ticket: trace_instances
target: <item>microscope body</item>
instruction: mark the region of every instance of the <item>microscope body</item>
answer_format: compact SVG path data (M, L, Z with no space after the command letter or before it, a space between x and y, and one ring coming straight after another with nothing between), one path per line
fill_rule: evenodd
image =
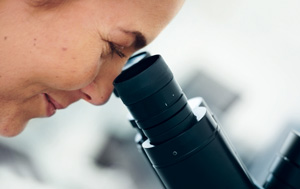
M227 140L213 116L207 108L202 98L199 98L190 100L200 102L198 107L194 107L193 112L197 119L196 123L184 132L168 141L157 145L152 145L148 139L142 145L155 170L158 174L167 188L194 188L198 186L204 188L232 188L249 189L256 188L250 177L227 141Z
M261 188L252 179L227 138L215 117L210 110L203 99L199 97L187 100L182 90L175 80L172 73L160 55L151 56L147 53L137 55L140 62L125 66L127 68L114 80L115 94L121 98L123 102L127 107L131 115L130 122L139 132L136 138L137 144L151 165L161 182L163 187L170 189L194 188L221 189L225 188L232 189L250 189ZM300 135L294 133L289 141L284 145L284 149L282 153L279 157L269 175L264 187L268 189L273 189L280 185L280 189L300 188L300 167L300 149ZM285 172L292 173L292 176L286 176ZM130 60L134 60L136 56L128 60L131 64ZM140 58L141 55L145 57Z

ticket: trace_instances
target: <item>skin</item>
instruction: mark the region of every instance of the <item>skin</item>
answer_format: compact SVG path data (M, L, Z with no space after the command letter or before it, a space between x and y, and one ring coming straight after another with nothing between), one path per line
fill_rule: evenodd
M54 114L57 109L62 109L81 99L95 105L102 105L108 100L113 89L112 82L119 73L129 56L144 45L140 43L136 44L136 32L142 33L147 44L154 39L176 14L182 5L182 0L86 0L70 0L57 7L46 9L29 5L26 1L14 0L0 0L0 7L0 126L0 136L14 136L20 133L30 119L38 117L48 117ZM112 51L110 43L127 57L122 58ZM49 103L47 98L51 99Z

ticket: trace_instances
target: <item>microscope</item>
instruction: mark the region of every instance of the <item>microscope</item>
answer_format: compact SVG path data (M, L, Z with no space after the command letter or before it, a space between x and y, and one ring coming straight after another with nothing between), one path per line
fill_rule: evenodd
M196 97L188 100L161 55L150 56L148 52L143 52L131 57L124 67L122 72L114 81L115 93L122 101L126 106L129 111L129 120L132 126L138 130L135 140L139 149L148 161L161 183L163 188L172 189L194 188L213 189L251 189L255 188L276 189L300 189L300 135L294 131L290 133L273 163L267 176L263 186L259 186L254 180L249 173L222 129L217 118L209 108L204 99L200 97Z

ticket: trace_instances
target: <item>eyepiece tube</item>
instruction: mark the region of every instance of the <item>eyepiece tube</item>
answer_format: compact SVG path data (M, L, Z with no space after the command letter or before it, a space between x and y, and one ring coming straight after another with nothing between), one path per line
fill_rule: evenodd
M193 115L192 110L187 104L187 100L180 87L174 79L172 73L160 55L156 55L141 60L138 64L136 64L125 70L115 79L114 84L116 90L123 102L127 107L136 121L138 125L149 139L152 144L157 144L166 141L179 134L193 125L196 121L196 117Z

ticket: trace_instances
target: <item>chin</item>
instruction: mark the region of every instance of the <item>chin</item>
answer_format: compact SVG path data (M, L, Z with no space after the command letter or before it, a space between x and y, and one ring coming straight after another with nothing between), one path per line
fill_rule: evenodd
M0 123L1 124L0 127L0 136L9 137L14 137L21 133L24 129L26 126L28 122L29 121L23 122L17 121L13 121L9 123Z

